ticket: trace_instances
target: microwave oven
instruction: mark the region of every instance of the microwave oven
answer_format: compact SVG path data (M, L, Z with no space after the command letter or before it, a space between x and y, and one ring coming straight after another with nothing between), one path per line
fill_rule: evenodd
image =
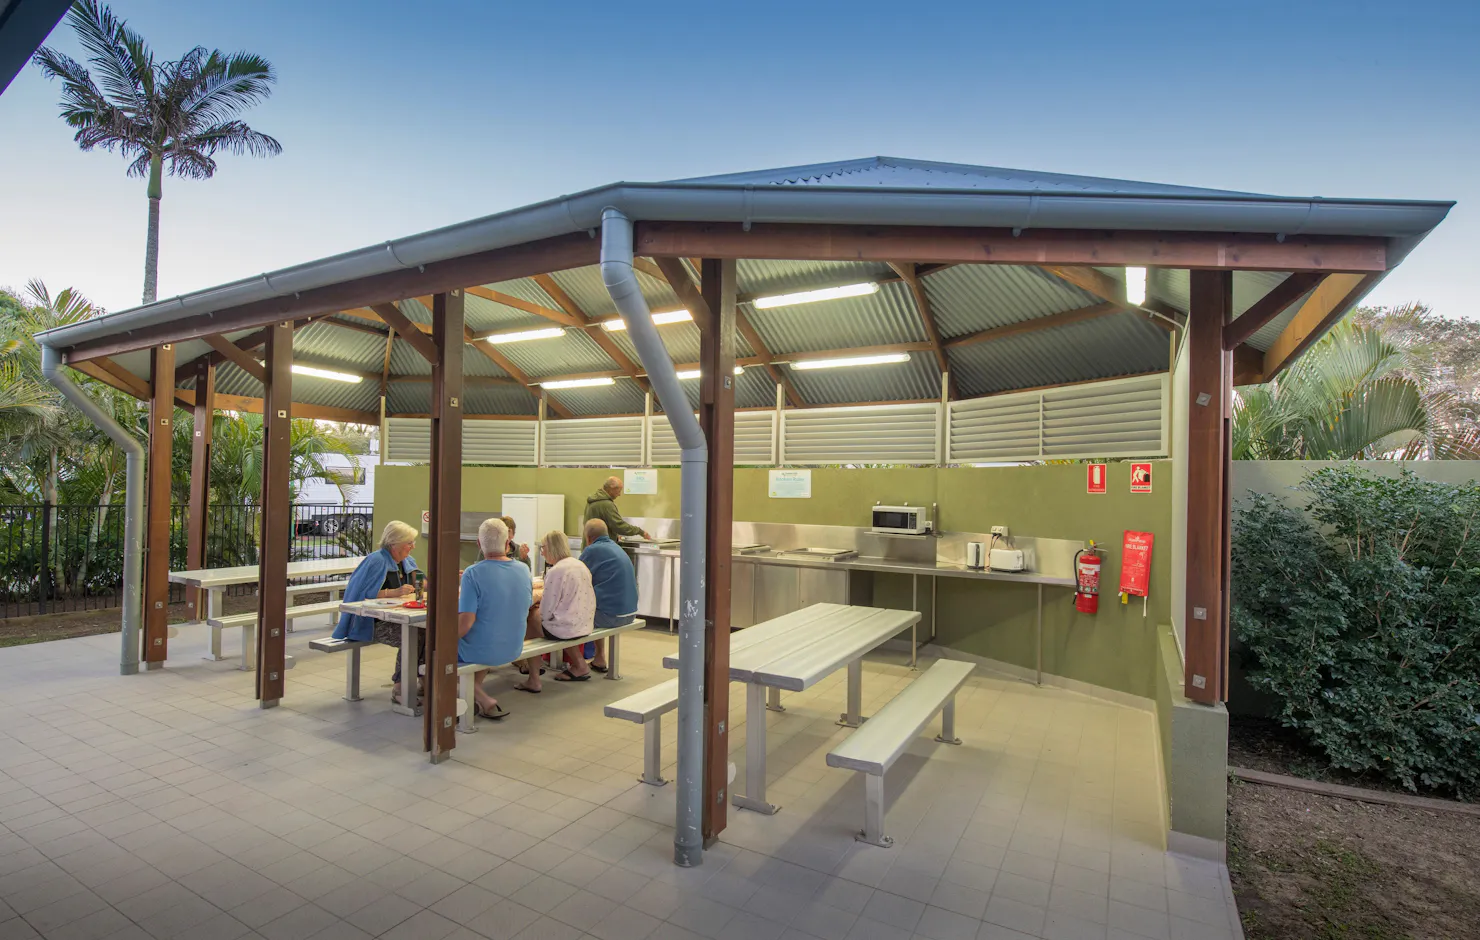
M872 509L872 521L871 532L884 534L923 535L930 531L930 523L924 507L895 506L876 505Z

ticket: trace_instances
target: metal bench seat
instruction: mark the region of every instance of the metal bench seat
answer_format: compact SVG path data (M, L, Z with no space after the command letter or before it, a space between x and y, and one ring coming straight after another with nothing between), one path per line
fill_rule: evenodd
M644 772L639 781L654 786L661 786L668 782L661 777L661 716L676 709L678 704L678 679L674 678L604 706L604 712L606 716L642 724L644 729Z

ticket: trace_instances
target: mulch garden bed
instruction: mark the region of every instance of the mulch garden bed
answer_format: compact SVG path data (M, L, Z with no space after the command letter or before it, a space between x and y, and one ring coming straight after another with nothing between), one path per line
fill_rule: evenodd
M119 607L0 619L0 648L67 638L119 632L121 628L121 612ZM258 599L253 595L224 597L224 614L234 614L256 609ZM188 619L186 605L182 602L169 605L169 623L182 623ZM294 604L305 604L328 600L328 593L302 594L295 597Z

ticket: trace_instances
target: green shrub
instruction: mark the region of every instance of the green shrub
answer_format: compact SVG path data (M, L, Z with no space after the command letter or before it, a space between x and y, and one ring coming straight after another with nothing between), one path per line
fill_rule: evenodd
M1472 796L1480 793L1480 512L1480 484L1455 485L1422 480L1407 470L1399 478L1381 478L1351 466L1313 472L1297 488L1311 499L1304 513L1276 499L1255 494L1236 514L1232 545L1233 627L1248 653L1249 683L1277 697L1281 722L1304 733L1337 767L1357 772L1376 771L1413 790L1420 784Z

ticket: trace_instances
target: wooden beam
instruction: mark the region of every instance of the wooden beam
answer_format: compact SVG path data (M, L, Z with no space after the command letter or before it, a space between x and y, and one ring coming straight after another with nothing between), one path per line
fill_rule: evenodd
M333 421L369 425L379 424L379 417L376 413L336 407L295 403L292 408L293 417L298 418ZM216 410L264 414L264 399L244 396L216 393L215 398ZM177 406L185 408L194 408L196 399L193 389L175 388L174 393Z
M141 400L148 400L151 396L151 389L149 384L118 364L108 357L101 357L92 361L98 368L118 380L119 386Z
M1108 302L1035 318L1001 326L982 330L948 339L943 344L949 349L1064 326L1125 312L1120 305Z
M419 326L411 321L393 303L379 303L372 305L372 311L389 326L420 355L430 363L435 363L438 359L438 349L433 340L426 335Z
M525 373L506 356L490 344L473 340L471 330L464 327L463 333L465 342L478 352L483 355L506 372L519 384L527 387L537 385L542 379L533 379ZM552 399L547 399L549 408L562 417L571 417L571 411ZM529 389L536 398L540 397L541 389Z
M704 845L710 845L727 826L729 686L734 439L734 367L736 343L736 266L734 260L706 260L701 265L702 298L711 318L708 330L701 334L700 353L701 367L699 421L710 450L706 483L706 540L704 596L703 791L701 828Z
M689 310L702 336L712 319L712 315L704 296L700 290L693 282L680 260L673 257L656 258L656 264L661 274L685 308Z
M259 552L256 696L262 709L275 707L285 694L286 652L287 565L293 528L290 479L291 449L293 328L289 321L282 321L271 327L265 347L264 369L261 539Z
M947 376L949 398L955 398L959 396L954 376L950 375L950 367L923 282L915 264L906 262L889 262L890 266L900 277L909 289L926 335L931 344L933 353L941 373Z
M144 394L141 396L136 385L110 373L99 367L96 360L88 360L71 365L70 368L99 381L117 390L124 392L142 400L148 400L150 396L147 385L143 388Z
M1280 242L1275 235L1207 232L1088 231L1044 229L1025 231L960 227L827 225L756 222L747 229L739 223L640 221L636 223L636 247L643 255L743 258L784 258L800 260L949 262L1042 265L1145 266L1290 271L1299 270L1381 272L1388 266L1385 239L1361 236L1287 236Z
M230 333L293 317L339 313L395 299L401 299L474 284L487 284L598 263L600 242L583 232L398 269L393 271L286 294L282 296L196 314L133 330L129 334L108 336L78 344L65 351L65 361L88 359L217 333Z
M265 373L262 365L253 357L249 355L235 344L220 334L203 337L204 342L223 358L249 374L259 382L265 382Z
M191 468L188 509L184 520L187 533L186 568L194 570L207 567L206 549L207 545L214 415L216 366L209 362L197 360L195 378L195 405L193 419ZM189 618L194 621L206 620L207 614L200 602L207 592L191 587L186 589L186 605Z
M386 396L389 377L390 362L395 335L395 331L391 328L386 337L383 358L383 365L380 384L380 395L382 399Z
M521 383L514 379L509 377L486 376L464 376L464 387L518 387ZM389 384L425 384L434 382L434 374L399 374L387 376Z
M575 324L584 327L593 321L574 299L548 274L535 275L533 279ZM640 368L614 343L607 330L598 328L588 334L616 365L637 382L644 392L650 391L647 380L640 377Z
M458 691L458 611L463 415L463 351L459 340L466 332L463 291L453 290L434 296L432 312L434 345L441 352L433 368L434 381L431 394L429 535L427 541L431 592L426 628L426 702L424 710L424 744L433 764L446 760L455 746ZM404 694L414 695L414 655L406 650Z
M1187 349L1189 385L1187 473L1185 653L1184 695L1195 701L1210 705L1226 698L1227 618L1228 613L1226 535L1229 523L1227 505L1227 465L1231 399L1231 377L1221 335L1232 314L1232 272L1194 270L1191 274Z
M1224 330L1222 342L1225 350L1232 350L1246 342L1258 331L1286 310L1293 303L1323 281L1322 275L1311 272L1296 272L1278 284L1243 313L1231 321Z
M466 293L475 296L530 313L563 325L575 327L583 326L586 318L572 315L569 311L554 309L482 286L466 287ZM549 278L548 274L539 274L532 277L538 281L542 278Z
M1092 267L1084 266L1052 265L1044 265L1040 268L1058 279L1077 287L1104 300L1128 307L1124 284Z
M142 660L147 670L161 668L168 656L168 627L170 548L172 505L172 459L175 350L172 344L164 344L151 351L151 393L147 442L146 512L144 590L144 620Z
M932 350L932 345L928 342L901 343L796 353L778 354L774 361L780 362L795 363L829 359L843 357L858 357L905 352L923 352Z
M1247 344L1243 344L1232 350L1233 370L1232 385L1237 386L1259 384L1264 381L1263 369L1264 353Z
M736 307L735 318L737 329L757 355L757 361L763 364L774 382L781 386L787 401L792 407L805 407L806 403L801 394L797 391L784 371L773 363L773 355L755 328L741 310Z
M387 336L387 330L377 328L371 325L337 319L330 319L326 318L314 321L337 328L382 337Z
M1318 339L1347 312L1376 281L1377 275L1333 274L1327 276L1314 290L1265 353L1262 372L1264 382L1274 378Z

